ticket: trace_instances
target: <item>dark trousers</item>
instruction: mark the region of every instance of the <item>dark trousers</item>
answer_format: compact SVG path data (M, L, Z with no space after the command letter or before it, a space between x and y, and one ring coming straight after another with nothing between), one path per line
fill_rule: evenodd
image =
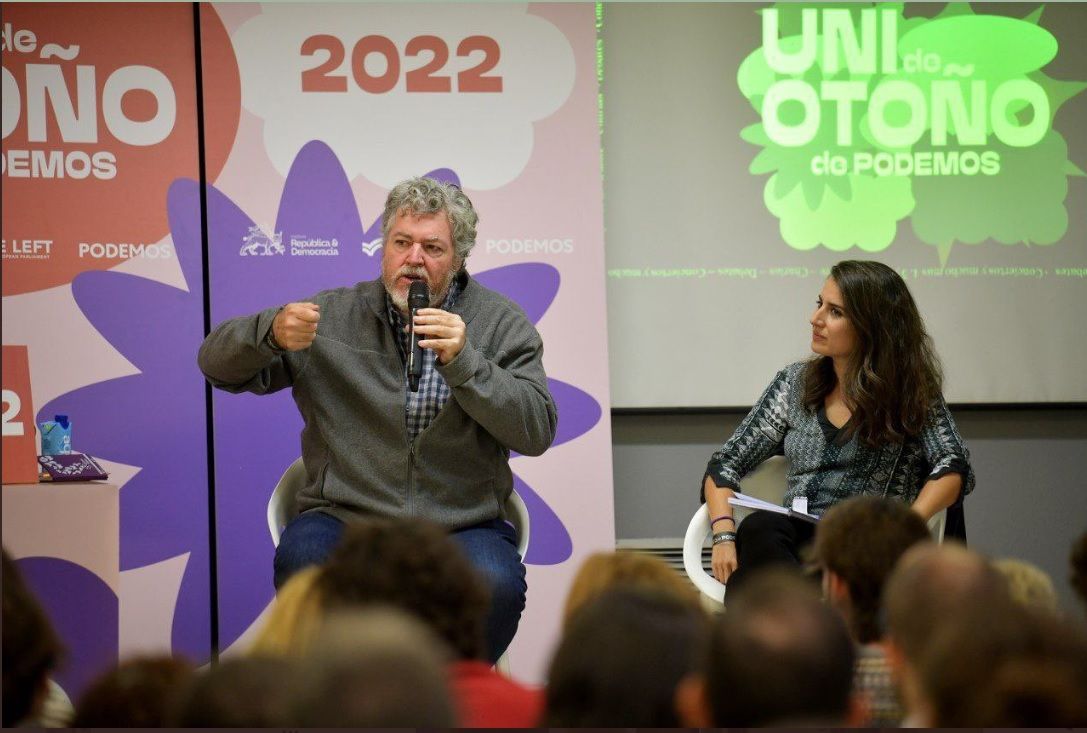
M763 570L773 567L787 567L799 570L802 564L802 552L813 540L816 524L768 511L755 511L742 520L737 530L737 554L738 568L730 577L727 584L729 594L733 594L753 576Z
M491 588L491 606L486 624L486 638L489 661L493 664L503 654L515 635L526 600L526 570L518 553L516 532L510 524L499 518L451 532L451 538L459 544L470 561ZM274 583L277 590L294 573L308 566L323 563L331 554L344 530L344 523L320 511L309 511L295 518L284 529L274 557Z

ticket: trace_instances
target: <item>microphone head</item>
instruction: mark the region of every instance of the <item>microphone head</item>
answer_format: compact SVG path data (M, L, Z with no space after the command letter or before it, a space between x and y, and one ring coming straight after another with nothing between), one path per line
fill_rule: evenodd
M428 307L430 298L428 285L425 281L419 280L414 280L409 287L408 300L409 310L415 310Z

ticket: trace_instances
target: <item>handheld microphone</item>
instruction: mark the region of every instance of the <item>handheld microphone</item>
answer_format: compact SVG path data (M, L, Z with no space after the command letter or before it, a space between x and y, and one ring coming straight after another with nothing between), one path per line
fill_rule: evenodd
M408 358L408 371L409 387L412 392L417 392L422 373L423 361L422 349L419 345L420 336L415 333L414 319L417 309L429 307L429 290L426 282L419 280L412 282L409 288L408 303L411 349Z

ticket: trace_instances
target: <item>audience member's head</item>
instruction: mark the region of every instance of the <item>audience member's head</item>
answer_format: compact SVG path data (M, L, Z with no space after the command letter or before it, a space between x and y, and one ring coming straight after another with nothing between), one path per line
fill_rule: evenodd
M1087 531L1078 538L1073 546L1070 558L1071 573L1070 582L1082 603L1087 607Z
M2 593L3 727L12 727L35 716L45 698L49 676L58 664L61 653L61 645L46 615L25 584L15 562L4 549L2 556Z
M223 660L195 677L180 695L172 717L171 726L187 728L277 728L295 726L292 697L297 686L302 663L297 657L251 655Z
M599 552L589 556L580 566L567 596L563 614L563 626L567 626L571 619L580 608L606 591L616 588L641 588L669 593L695 607L699 607L698 593L691 584L663 561L653 556L638 552L621 551L617 552Z
M348 527L316 583L328 610L348 609L371 604L390 606L415 615L423 621L463 659L476 659L484 656L484 628L489 601L487 588L456 543L437 525L422 520L371 520Z
M1052 612L1058 612L1059 604L1054 584L1048 574L1037 566L1024 560L1008 558L993 561L994 568L1005 578L1012 600L1023 605Z
M955 615L956 609L974 600L984 603L1009 601L1007 583L984 557L956 543L946 543L942 545L924 545L913 548L905 554L887 582L883 601L888 625L888 634L907 659L918 660L925 644L935 628Z
M681 680L695 671L708 639L708 619L702 610L670 593L652 590L615 588L590 601L574 614L555 653L550 666L543 725L549 727L674 727L679 724L675 706L676 689Z
M127 660L97 678L83 693L77 702L72 728L162 727L166 724L179 696L194 674L194 666L187 661L163 655L139 657Z
M927 544L912 548L904 554L885 585L883 604L887 624L888 658L893 668L909 718L927 717L929 713L921 708L925 703L920 693L917 669L926 646L933 636L932 632L973 604L998 608L1011 604L1006 581L984 557L954 542L940 545Z
M323 604L317 582L321 570L320 566L311 566L297 572L279 589L267 619L250 648L250 653L259 656L273 655L277 656L305 654L318 632L324 613Z
M305 727L451 728L458 723L449 689L447 672L448 650L429 628L401 610L375 607L361 611L336 613L327 620L295 681L293 713L295 725Z
M1087 727L1087 633L1048 611L1010 603L997 606L970 604L934 632L932 641L926 646L919 667L920 689L927 715L917 719L917 723L944 728L1065 727Z
M792 572L768 571L754 577L734 596L730 593L726 610L714 628L704 664L703 704L710 715L706 725L734 727L805 725L841 726L849 722L854 713L851 693L855 658L855 648L841 615L824 604L810 583Z
M871 496L859 496L837 504L827 512L817 526L812 557L823 569L824 593L828 601L843 614L856 642L865 644L877 641L883 636L880 621L880 600L884 585L899 558L912 546L930 539L929 531L923 520L905 504L899 501Z

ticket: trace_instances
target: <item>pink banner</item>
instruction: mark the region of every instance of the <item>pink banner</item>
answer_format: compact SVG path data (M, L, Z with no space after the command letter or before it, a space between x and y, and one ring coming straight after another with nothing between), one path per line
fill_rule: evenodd
M558 632L560 609L571 574L585 554L615 546L611 480L595 15L591 5L201 5L192 5L22 4L5 6L3 36L3 342L26 345L37 421L61 412L73 418L73 448L102 460L119 489L119 577L105 581L66 564L63 551L26 569L66 630L81 602L98 609L96 634L65 639L78 666L70 683L78 688L93 670L91 660L138 651L169 649L203 661L210 653L212 593L218 594L218 643L222 649L239 648L272 596L272 543L263 517L278 475L299 454L297 413L287 394L262 399L215 394L215 503L217 556L210 557L205 384L195 365L208 287L212 322L376 276L382 253L379 220L387 188L404 177L428 173L461 183L481 214L478 242L466 266L474 277L520 303L545 339L545 366L560 414L556 444L541 458L512 457L515 485L530 511L528 606L510 654L515 675L539 681ZM202 222L198 156L196 26L199 30L208 222ZM218 571L218 589L208 585L212 562ZM206 255L211 279L201 276Z

